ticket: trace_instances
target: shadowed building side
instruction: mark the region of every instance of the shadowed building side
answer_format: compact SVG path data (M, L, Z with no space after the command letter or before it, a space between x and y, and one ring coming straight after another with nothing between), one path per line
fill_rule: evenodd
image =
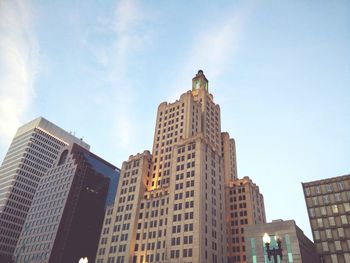
M73 147L64 150L58 162L41 181L29 212L15 252L17 262L77 262L81 257L86 257L91 261L95 260L96 251L105 213L110 201L107 196L115 196L119 174L119 169L83 148L73 143Z

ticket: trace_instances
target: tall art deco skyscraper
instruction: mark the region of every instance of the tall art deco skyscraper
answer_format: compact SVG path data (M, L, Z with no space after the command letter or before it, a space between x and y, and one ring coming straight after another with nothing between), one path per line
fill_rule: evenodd
M0 168L0 261L11 258L15 248L34 195L37 189L40 180L52 166L62 148L73 143L80 145L89 150L89 145L45 119L40 117L19 128L12 142Z
M234 141L230 139L228 133L221 133L220 114L220 106L215 104L213 96L208 92L208 82L201 69L192 80L192 90L181 95L179 100L172 103L162 102L158 108L152 154L148 151L135 155L130 156L128 160L123 163L114 208L106 213L96 259L96 263L147 262L227 262L227 250L225 192L225 184L237 178L235 147Z

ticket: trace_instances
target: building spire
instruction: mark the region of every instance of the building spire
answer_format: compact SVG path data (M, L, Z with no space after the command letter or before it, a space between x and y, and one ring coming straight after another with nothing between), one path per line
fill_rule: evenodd
M192 91L198 90L201 89L206 89L204 90L208 91L208 81L205 76L203 72L203 70L198 70L198 72L194 78L192 80Z

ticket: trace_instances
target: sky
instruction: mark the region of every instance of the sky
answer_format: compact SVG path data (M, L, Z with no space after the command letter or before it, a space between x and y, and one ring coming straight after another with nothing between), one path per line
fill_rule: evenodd
M157 107L163 101L173 102L183 93L191 89L191 79L201 68L209 81L209 90L221 108L221 129L230 133L236 142L238 177L250 176L264 194L267 219L294 219L307 236L312 238L301 183L350 173L350 1L329 1L291 1L155 1L122 0L118 1L86 0L36 1L4 0L0 2L0 157L2 161L18 127L39 116L44 117L90 144L93 152L119 167L132 154L152 149L153 137Z

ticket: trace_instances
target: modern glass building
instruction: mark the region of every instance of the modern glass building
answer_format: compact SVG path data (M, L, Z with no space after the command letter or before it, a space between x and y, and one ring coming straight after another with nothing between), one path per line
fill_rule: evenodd
M88 257L89 263L94 261L104 217L107 207L113 205L119 178L120 170L77 144L61 151L60 157L54 165L41 180L31 206L15 251L15 262L78 262L80 258Z

